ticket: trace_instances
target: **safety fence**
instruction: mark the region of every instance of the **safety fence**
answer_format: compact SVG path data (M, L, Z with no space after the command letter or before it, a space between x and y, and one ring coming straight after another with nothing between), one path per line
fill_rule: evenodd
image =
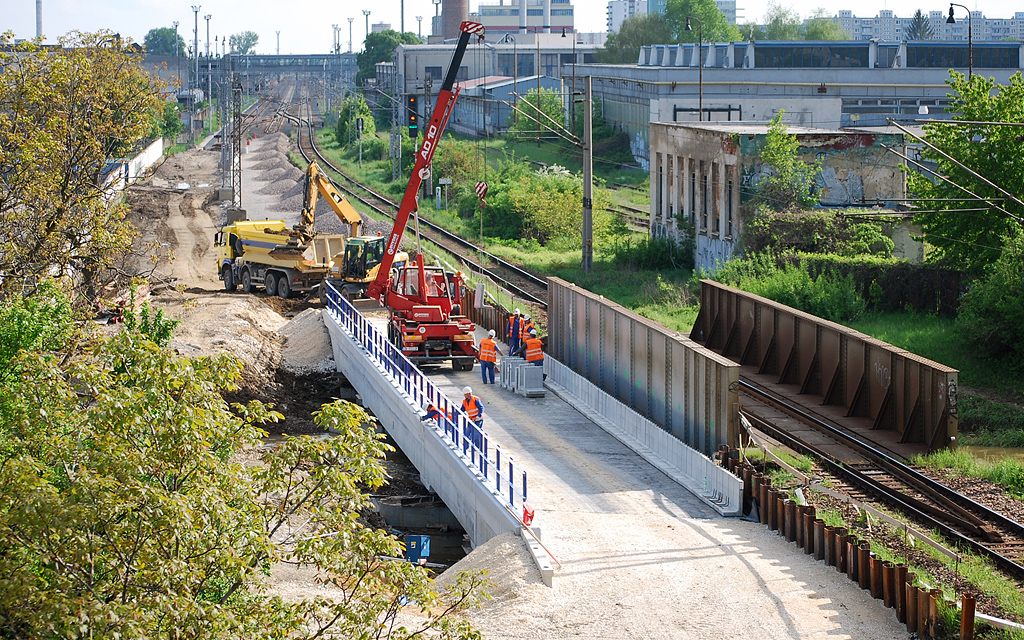
M409 403L418 412L432 404L439 412L441 417L437 421L437 432L460 456L464 463L480 477L482 482L492 488L516 515L516 505L521 509L527 499L527 472L516 467L514 459L492 444L488 436L462 409L462 405L451 400L396 347L391 343L336 289L328 283L326 308L340 326L354 341L365 349L367 358L376 365L381 374L404 393Z
M723 444L738 445L737 416L739 365L691 340L600 296L558 278L549 278L548 340L546 352L621 402L709 457Z
M548 384L561 395L567 394L572 404L589 409L603 419L595 422L648 461L668 474L723 515L741 515L743 482L724 468L627 406L557 360L546 358L544 366Z

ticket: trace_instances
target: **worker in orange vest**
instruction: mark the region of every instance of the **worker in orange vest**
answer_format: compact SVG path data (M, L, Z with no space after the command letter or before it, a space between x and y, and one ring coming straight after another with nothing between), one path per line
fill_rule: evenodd
M519 349L521 344L523 320L522 322L520 308L515 308L513 317L509 319L507 335L508 344L510 353L516 353Z
M532 329L529 334L530 337L526 340L524 347L524 352L526 360L536 366L542 366L544 357L541 340L536 337L536 330Z
M464 400L462 404L462 409L469 417L471 421L465 425L463 434L467 440L472 442L478 449L482 448L483 438L483 415L484 411L481 399L473 394L471 387L463 387ZM468 448L468 442L463 446L464 450Z
M483 384L494 384L494 375L497 356L503 355L494 339L496 334L495 330L490 330L487 337L481 340L478 351L478 358L481 363L481 372Z
M529 337L530 331L536 328L534 324L531 320L530 314L525 314L521 325L520 338L520 345L524 344Z

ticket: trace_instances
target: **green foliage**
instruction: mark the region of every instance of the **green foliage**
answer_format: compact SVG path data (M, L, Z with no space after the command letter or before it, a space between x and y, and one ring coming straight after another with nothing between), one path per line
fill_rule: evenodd
M481 154L477 147L471 143L454 139L450 134L440 140L432 164L434 179L445 178L451 178L454 185L467 185L472 182L476 182L478 178L482 177L482 169Z
M162 309L153 312L148 301L141 306L137 316L132 307L128 307L124 313L124 322L127 329L153 342L162 347L166 347L169 343L175 327L180 324L180 320L171 319L166 317Z
M230 50L233 54L244 55L255 53L255 47L259 40L258 34L252 31L247 30L230 36L229 41Z
M984 212L970 211L987 205L977 201L950 202L938 200L924 212L915 215L914 221L921 226L925 240L936 249L932 258L973 273L981 273L986 265L994 263L1002 252L1004 239L1020 233L1020 225L994 208ZM1020 128L1009 126L925 124L925 134L928 141L953 158L1010 192L1019 194L1024 183L1024 156L1021 152ZM1010 77L1008 84L996 86L994 79L975 74L970 81L961 73L950 71L950 78L946 81L951 90L948 110L955 120L986 122L1024 122L1024 81L1019 71ZM936 173L984 198L1004 198L1002 194L935 152L925 148L924 158L938 163ZM933 182L929 176L911 172L907 186L915 198L962 199L970 195L946 181ZM1018 217L1024 216L1024 208L1007 200L999 204Z
M668 43L673 41L672 27L661 13L646 13L629 17L623 21L618 31L610 34L604 46L596 52L596 58L599 63L610 64L633 64L637 62L639 49L643 46Z
M62 350L74 333L75 327L71 306L65 294L51 281L43 281L31 295L24 297L17 294L0 307L0 390L20 375L20 368L14 360L22 351L35 352L50 352Z
M399 44L420 44L421 40L416 34L410 32L400 33L390 29L371 33L366 36L363 51L357 54L357 62L359 69L356 80L359 85L371 78L375 77L376 71L375 65L380 62L392 62L395 50Z
M467 623L451 615L478 600L481 576L463 575L448 591L437 593L421 567L380 559L401 554L400 542L383 531L362 528L357 512L371 505L365 491L380 488L386 476L380 460L389 449L362 409L339 400L315 414L316 424L337 436L289 438L275 449L260 451L262 424L280 417L261 403L227 405L220 395L239 379L241 364L227 357L186 358L125 333L99 342L66 363L43 354L22 354L19 363L25 372L0 398L0 464L0 634L6 637L125 637L210 638L413 637L395 617L410 602L418 629L427 635L449 638L480 637ZM268 591L268 570L277 561L289 562L325 587L325 596L287 602Z
M537 137L537 131L543 131L539 135L544 138L553 134L547 132L552 128L560 128L565 126L565 117L561 96L552 89L529 90L518 102L519 116L510 113L507 124L507 136L509 140L514 140L532 139ZM578 120L582 121L582 117L578 115Z
M694 240L691 226L689 232L684 231L685 242L677 242L668 238L652 238L648 236L638 239L628 236L621 236L612 239L610 249L614 260L617 264L633 269L658 271L668 269L679 269L692 270L694 266Z
M508 162L503 165L496 179L489 180L489 191L483 212L485 233L509 239L513 238L536 239L543 247L551 244L569 250L582 248L582 179L556 165L533 172L523 162ZM608 211L608 196L600 190L595 190L593 201L593 231L595 242L601 242L624 230L621 220ZM465 217L480 215L479 201L472 190L467 190L459 196L459 213Z
M174 28L166 27L151 29L144 38L144 45L148 54L153 55L161 55L165 56L184 55L187 49L184 39L180 36Z
M988 480L1004 488L1013 497L1024 500L1024 464L1012 457L993 462L977 458L965 449L945 449L923 456L916 456L911 460L914 464L937 470L950 470L959 475L963 476Z
M626 164L636 162L631 149L629 135L624 132L615 130L608 122L603 114L603 100L599 97L595 97L592 102L592 137L594 157L599 160L599 164L615 163L616 162ZM575 120L570 122L570 127L578 138L582 139L584 135L584 114L581 104L576 110L570 112L570 116L574 116ZM578 158L580 152L577 146L566 143L566 154Z
M743 237L744 251L752 254L767 251L777 254L783 254L791 251L813 253L833 253L845 256L870 255L889 257L894 246L893 241L884 234L880 224L871 222L853 223L837 212L826 210L794 211L777 212L762 208L745 226Z
M745 37L752 40L806 40L813 41L844 40L850 37L840 26L837 20L825 9L819 8L812 12L805 23L796 10L771 1L763 17L763 24L746 23L740 30Z
M842 322L856 317L864 311L867 305L858 292L853 277L843 276L827 271L815 275L811 274L806 264L797 262L778 267L775 258L769 254L759 254L743 260L733 260L722 265L713 275L716 280L820 317L837 322Z
M180 118L179 107L177 101L168 101L163 103L162 108L158 107L154 112L154 125L152 133L154 137L158 136L166 139L173 140L182 132L184 125Z
M789 135L787 126L782 121L785 111L780 109L770 123L761 154L761 161L771 168L770 174L763 178L755 185L759 201L777 211L785 211L798 206L813 206L818 200L811 195L814 177L820 169L819 163L807 164L801 160L798 153L799 143L795 135Z
M934 37L934 33L930 23L927 18L923 15L921 9L917 9L910 23L905 29L906 40L929 40Z
M964 295L957 321L957 328L964 343L993 359L1001 361L1014 371L1021 371L1021 362L1024 357L1024 241L1018 236L1007 241L1002 254L995 263L988 266L984 278L974 283L970 290Z
M801 40L802 22L798 13L795 9L773 2L769 2L764 17L764 24L755 35L757 40Z
M676 42L696 43L701 36L704 43L711 42L723 42L738 41L742 39L739 32L734 25L729 23L724 15L713 0L667 0L665 12L665 17L672 30ZM687 17L695 17L701 22L691 21L692 31L686 31L685 26Z
M363 118L363 125L362 134L365 154L366 139L374 138L376 133L376 124L371 110L364 97L361 93L354 93L344 100L340 109L336 130L338 144L344 146L351 144L358 146L359 138L359 131L357 127L357 118Z
M973 395L961 393L958 399L958 418L961 444L1003 447L1024 447L1024 411L1012 405L1001 404L988 399Z

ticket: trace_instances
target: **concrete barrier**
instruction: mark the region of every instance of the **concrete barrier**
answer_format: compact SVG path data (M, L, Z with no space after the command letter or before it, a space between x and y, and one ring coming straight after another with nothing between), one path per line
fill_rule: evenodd
M545 358L544 370L548 375L545 385L610 434L724 516L742 516L742 480L621 402L563 364L552 358Z

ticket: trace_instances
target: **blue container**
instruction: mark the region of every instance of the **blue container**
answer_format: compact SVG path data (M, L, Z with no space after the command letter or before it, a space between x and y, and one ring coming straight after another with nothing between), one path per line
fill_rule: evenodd
M425 562L430 554L430 540L429 536L423 535L405 535L406 553L406 558L411 562L416 563Z

